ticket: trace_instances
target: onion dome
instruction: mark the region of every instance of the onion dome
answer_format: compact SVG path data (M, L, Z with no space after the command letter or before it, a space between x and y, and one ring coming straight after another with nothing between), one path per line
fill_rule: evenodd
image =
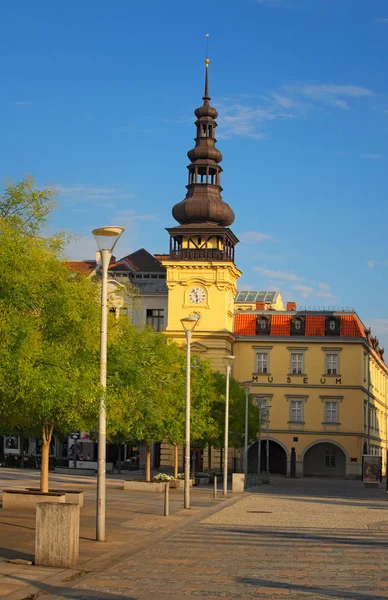
M197 118L195 123L197 131L195 141L195 147L190 150L187 155L191 162L188 168L189 174L186 198L174 206L172 212L174 218L182 225L197 223L213 223L222 226L232 225L235 217L232 209L222 200L221 193L220 177L222 170L219 164L222 160L222 154L215 146L215 131L217 124L215 120L218 116L216 109L210 106L210 98L208 88L208 69L210 61L206 57L205 62L206 67L205 78L205 92L203 98L203 105L194 111Z

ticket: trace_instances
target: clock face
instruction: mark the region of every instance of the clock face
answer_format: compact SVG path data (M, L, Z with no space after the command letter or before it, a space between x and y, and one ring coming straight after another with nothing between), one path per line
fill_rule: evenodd
M190 290L190 291L188 295L189 301L194 304L199 304L204 302L206 298L206 294L204 289L199 287L195 287Z

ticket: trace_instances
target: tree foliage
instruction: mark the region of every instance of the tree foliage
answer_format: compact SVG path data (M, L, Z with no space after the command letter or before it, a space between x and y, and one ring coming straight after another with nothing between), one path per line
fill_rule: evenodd
M99 310L98 288L89 278L72 276L61 257L59 244L41 234L41 228L51 207L52 194L49 190L38 191L33 189L33 181L28 178L17 184L9 184L0 203L0 346L0 419L3 425L11 430L41 433L43 446L47 449L53 430L59 433L78 429L95 421L98 374L98 352ZM42 487L47 486L46 473L42 479Z
M229 384L229 446L236 448L240 448L244 446L245 440L245 414L246 402L245 389L231 376ZM213 385L215 390L216 400L213 405L212 415L214 420L217 424L217 434L211 441L215 447L221 448L224 443L225 404L226 394L226 376L216 371L213 375ZM253 401L251 394L248 400L248 444L255 440L258 429L259 417L259 412Z

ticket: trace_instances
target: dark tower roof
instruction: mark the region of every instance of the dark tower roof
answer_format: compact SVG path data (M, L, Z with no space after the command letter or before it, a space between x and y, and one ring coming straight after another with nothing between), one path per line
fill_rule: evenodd
M222 188L220 184L220 177L222 170L219 164L222 160L222 154L215 146L215 131L217 124L215 120L218 116L216 109L210 106L208 75L209 59L205 58L206 67L205 76L205 90L203 98L203 105L195 110L197 134L195 140L195 147L188 152L188 157L191 162L188 167L189 175L186 198L174 206L172 210L173 217L182 225L189 225L196 223L218 225L224 227L232 224L235 217L232 209L223 201L221 196Z

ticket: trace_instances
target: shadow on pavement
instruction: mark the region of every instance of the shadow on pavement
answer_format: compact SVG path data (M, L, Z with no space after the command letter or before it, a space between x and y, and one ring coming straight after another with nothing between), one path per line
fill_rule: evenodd
M340 536L319 534L320 530L300 533L294 531L276 530L270 527L268 529L260 528L251 528L225 527L201 524L201 527L209 528L217 539L213 539L209 534L209 543L221 545L255 545L258 543L263 544L262 537L268 538L270 535L273 545L275 539L291 541L308 541L324 543L331 545L339 544L339 545L379 547L383 548L387 546L385 532L381 532L382 536L381 541L360 535L359 530L347 530L348 535L354 537L344 537ZM198 536L186 534L189 545L199 544L203 543L200 532ZM237 535L242 536L251 536L251 539L246 539L243 541L237 537L234 541L231 536ZM169 543L179 543L180 539L177 537L171 539ZM220 533L224 532L224 537Z
M136 600L136 598L132 596L120 594L116 594L109 592L104 592L86 588L80 589L76 589L63 585L58 585L58 586L47 584L13 575L7 575L7 578L26 583L26 585L32 585L45 594L59 600L62 598L69 600L101 600ZM25 598L33 598L35 594L27 596Z
M326 588L306 585L285 583L281 582L251 578L237 578L236 581L243 584L258 587L276 589L294 592L302 592L308 594L305 598L311 598L313 594L323 596L327 596L332 598L361 600L386 600L387 596L376 595L376 593L348 591L330 588L331 587Z
M12 550L8 548L6 548L0 547L0 556L1 558L12 559L21 559L30 561L34 562L34 555L32 554L17 550Z

